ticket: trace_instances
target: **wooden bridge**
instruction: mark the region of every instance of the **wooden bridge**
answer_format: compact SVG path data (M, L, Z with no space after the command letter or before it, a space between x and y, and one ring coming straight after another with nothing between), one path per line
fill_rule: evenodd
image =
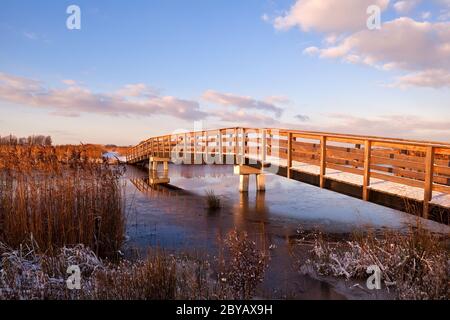
M168 170L168 161L179 164L231 164L236 165L235 172L241 176L241 191L246 191L248 184L248 174L255 174L261 177L258 185L260 189L264 189L264 173L272 173L397 209L405 211L419 207L423 217L440 215L440 219L448 224L450 208L450 143L423 141L355 135L267 128L259 129L240 127L165 135L150 138L129 149L126 158L129 164L149 164L150 170L156 171L158 162L166 163L164 169Z

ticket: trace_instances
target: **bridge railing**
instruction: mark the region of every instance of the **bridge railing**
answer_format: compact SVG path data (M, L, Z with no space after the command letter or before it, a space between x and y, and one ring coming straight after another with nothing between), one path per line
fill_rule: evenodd
M325 187L327 168L355 175L360 177L363 191L362 198L368 201L371 179L376 179L393 182L402 185L423 189L424 213L428 211L429 202L432 198L433 191L450 194L450 143L412 140L368 136L267 128L245 128L237 127L212 130L182 133L153 137L131 148L127 155L127 162L132 163L143 161L152 156L173 158L174 154L184 158L188 155L233 155L235 163L247 158L256 158L260 161L266 162L279 160L282 167L286 167L288 177L292 177L292 173L299 164L313 166L317 169L321 187Z
M128 162L135 163L146 159L150 156L171 158L176 154L182 156L188 154L213 154L218 153L234 155L242 154L242 137L244 136L242 128L224 128L224 129L190 132L153 137L140 143L136 146L129 149L126 157Z

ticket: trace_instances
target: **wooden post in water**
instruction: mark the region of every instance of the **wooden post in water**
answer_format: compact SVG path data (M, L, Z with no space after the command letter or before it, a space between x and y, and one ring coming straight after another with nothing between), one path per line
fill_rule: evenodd
M327 161L326 160L327 155L326 154L326 148L327 140L326 136L321 136L321 146L320 165L320 187L323 188L324 188L325 184L326 166Z
M429 203L432 199L433 186L434 168L434 147L430 146L427 148L425 162L425 179L424 190L423 213L423 218L427 219L429 212Z
M369 199L370 174L370 169L371 163L370 158L371 160L371 145L372 145L370 140L366 140L365 142L364 151L364 166L363 187L363 192L362 196L363 200L368 201Z

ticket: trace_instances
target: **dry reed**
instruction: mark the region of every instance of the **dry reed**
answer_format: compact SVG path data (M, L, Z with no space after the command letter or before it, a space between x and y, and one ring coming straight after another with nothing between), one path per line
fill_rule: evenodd
M206 193L206 199L207 207L208 211L212 212L217 210L221 208L221 202L220 198L216 195L215 194L213 190L207 190Z
M78 150L73 149L63 157L57 153L54 147L16 147L1 147L0 157L2 168L0 172L0 240L10 246L16 248L25 240L32 236L41 251L52 251L57 248L68 245L85 244L101 256L114 256L122 246L124 235L123 193L119 178L121 173L105 165L93 163L80 146Z

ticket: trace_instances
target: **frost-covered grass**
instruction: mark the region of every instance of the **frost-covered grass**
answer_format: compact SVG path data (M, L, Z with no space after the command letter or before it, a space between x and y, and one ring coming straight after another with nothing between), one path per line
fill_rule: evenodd
M53 299L57 300L78 299L118 299L123 300L134 299L208 299L231 298L231 292L221 284L210 279L211 271L207 263L169 255L163 252L152 252L147 259L132 262L125 260L115 263L105 262L98 258L94 252L81 245L70 248L60 248L55 256L48 256L44 254L39 254L29 245L23 246L18 250L13 250L1 244L0 251L1 255L0 272L0 299ZM68 290L66 280L69 276L66 271L69 265L79 265L81 272L81 290Z
M265 252L257 248L256 243L250 239L247 233L243 233L233 230L228 235L224 242L225 246L225 252L219 262L221 270L219 276L221 282L226 284L231 287L235 296L240 299L249 299L253 297L259 284L263 281L266 268L269 257Z
M310 258L303 265L311 266L320 275L343 277L347 279L367 279L369 275L366 272L368 266L376 265L382 270L383 290L389 290L394 292L397 299L450 299L449 281L450 277L450 255L448 250L445 246L446 237L435 235L419 226L405 233L401 233L397 231L388 231L378 235L373 233L354 235L347 241L332 242L326 239L326 235L320 233L304 234L298 243L312 246Z
M147 258L143 260L131 261L123 259L119 261L111 262L98 258L94 252L83 245L61 248L48 255L40 252L35 241L28 241L15 249L0 243L0 299L53 299L57 300L80 299L88 300L105 299L117 300L140 299L156 300L179 299L252 299L256 288L261 281L265 272L264 256L248 238L246 234L232 232L225 243L227 255L220 260L221 272L214 271L207 260L195 259L182 255L172 255L160 250L150 251ZM67 268L72 265L78 265L81 271L81 290L68 290L66 283L68 277Z

